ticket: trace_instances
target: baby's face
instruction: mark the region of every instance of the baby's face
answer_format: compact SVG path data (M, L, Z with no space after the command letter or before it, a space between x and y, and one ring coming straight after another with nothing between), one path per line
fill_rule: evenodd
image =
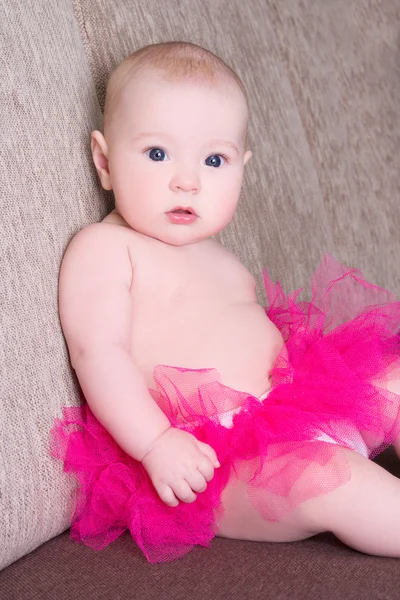
M238 203L242 182L244 165L252 154L244 148L247 120L247 109L245 101L236 85L219 89L188 83L171 83L154 76L133 81L124 92L105 138L108 154L110 186L114 191L117 211L133 229L169 244L179 246L196 242L209 237L223 229L230 221ZM198 216L183 219L167 214L177 208L188 209Z

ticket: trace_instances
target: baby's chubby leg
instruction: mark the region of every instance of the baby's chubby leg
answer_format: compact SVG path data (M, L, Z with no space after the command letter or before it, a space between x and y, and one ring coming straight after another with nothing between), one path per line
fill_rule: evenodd
M344 452L351 470L351 480L331 492L304 502L278 523L265 521L248 501L245 486L241 484L230 483L224 491L222 500L225 511L220 523L219 536L231 538L274 542L297 541L325 531L330 531L346 544L355 549L369 554L396 557L400 557L400 480L372 461L349 449L341 448L339 452Z
M245 484L235 479L227 485L222 494L222 503L224 511L222 518L217 519L219 529L217 535L221 537L263 542L286 542L302 540L312 536L319 532L310 528L306 518L303 518L302 509L297 508L285 518L277 522L265 521L249 501Z
M368 554L395 557L400 557L400 480L372 461L351 450L343 449L351 467L351 480L327 495L307 501L305 508L311 524L320 531L332 531L342 542L355 549Z

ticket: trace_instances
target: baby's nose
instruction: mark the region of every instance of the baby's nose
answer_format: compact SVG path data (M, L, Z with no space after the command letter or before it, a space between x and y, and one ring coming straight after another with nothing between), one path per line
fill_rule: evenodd
M200 188L200 184L199 177L194 173L180 173L175 175L171 181L171 188L175 191L198 192Z

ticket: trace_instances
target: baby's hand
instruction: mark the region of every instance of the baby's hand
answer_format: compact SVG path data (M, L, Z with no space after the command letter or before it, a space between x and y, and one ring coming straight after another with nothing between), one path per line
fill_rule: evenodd
M211 481L214 475L214 469L220 466L215 452L209 445L199 441L191 434L185 431L171 427L158 438L141 461L149 476L161 500L166 504L173 507L178 505L180 500L187 503L193 502L197 497L195 492L204 492L207 486L207 482Z

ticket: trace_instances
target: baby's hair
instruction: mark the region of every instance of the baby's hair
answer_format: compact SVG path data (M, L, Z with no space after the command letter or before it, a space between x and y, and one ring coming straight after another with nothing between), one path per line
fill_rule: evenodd
M223 82L234 82L239 86L247 105L248 101L245 87L242 81L235 71L220 58L211 52L197 45L187 42L176 42L172 41L145 46L130 55L120 63L112 73L108 82L104 110L104 130L105 130L120 92L126 84L130 82L135 75L141 72L158 72L165 80L178 82L193 81L203 82L211 85L217 85Z

